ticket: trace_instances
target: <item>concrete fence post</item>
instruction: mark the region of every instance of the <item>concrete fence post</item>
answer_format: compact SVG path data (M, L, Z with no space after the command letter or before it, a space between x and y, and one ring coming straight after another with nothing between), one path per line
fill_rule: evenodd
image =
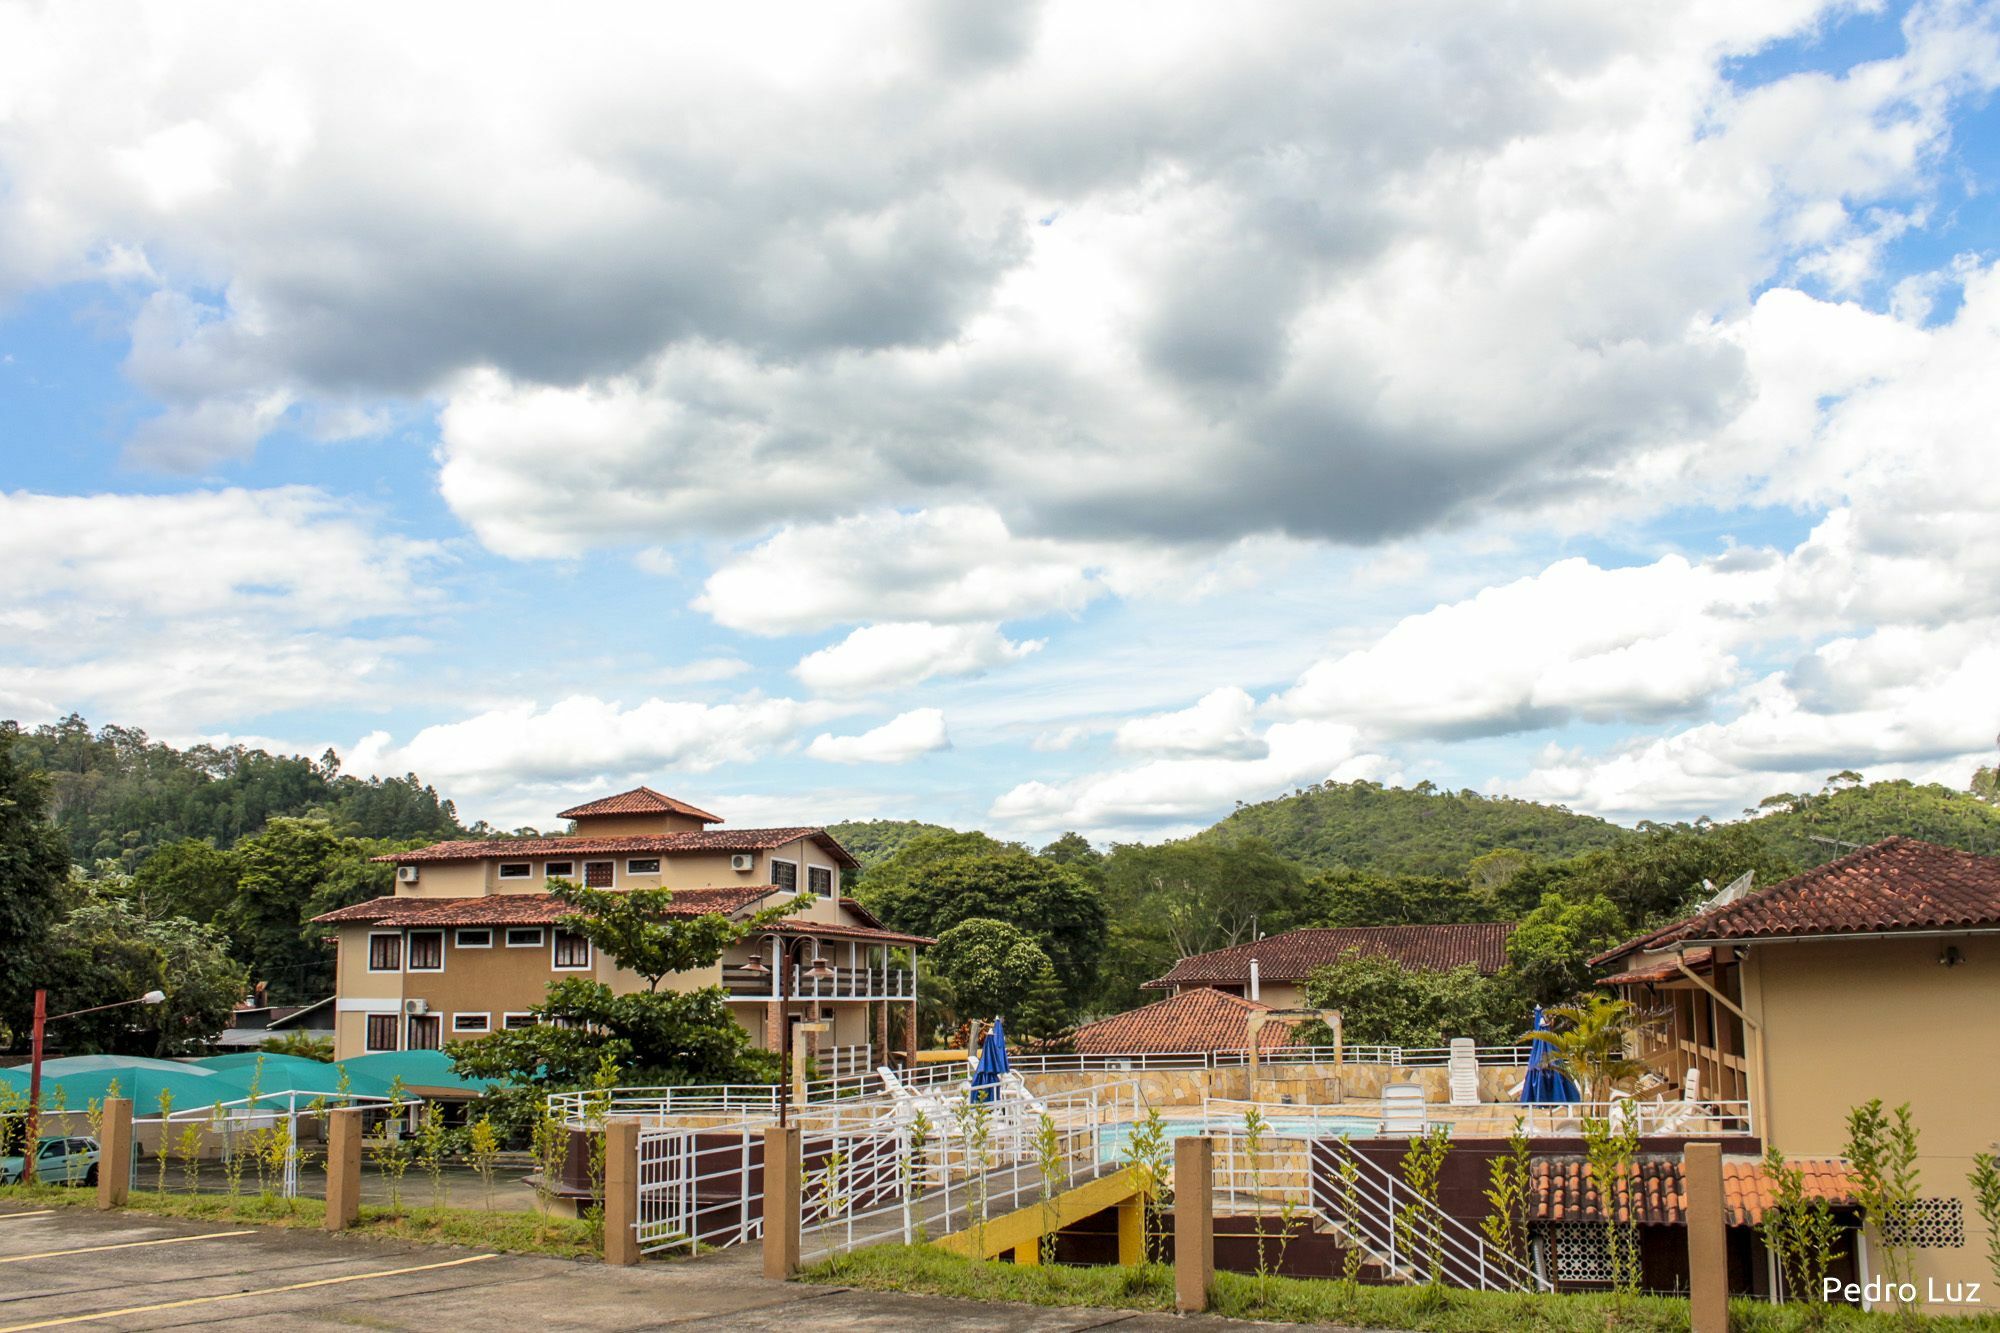
M122 1207L128 1200L133 1158L133 1101L123 1097L107 1097L103 1103L103 1116L99 1134L100 1149L97 1170L97 1208L107 1210Z
M1188 1136L1175 1142L1174 1193L1173 1207L1175 1251L1176 1308L1183 1313L1207 1310L1214 1271L1214 1138L1207 1136Z
M363 1111L357 1107L332 1110L325 1117L326 1151L326 1205L323 1226L330 1231L340 1231L356 1225L360 1218Z
M801 1209L801 1136L797 1125L767 1127L765 1131L763 1170L763 1271L766 1278L788 1281L799 1269Z
M1690 1143L1685 1147L1682 1167L1686 1207L1691 1333L1727 1333L1729 1325L1725 1201L1720 1143Z
M639 1123L630 1119L611 1119L605 1123L605 1197L603 1223L603 1260L608 1265L633 1265L640 1261L637 1231L639 1170L638 1163Z

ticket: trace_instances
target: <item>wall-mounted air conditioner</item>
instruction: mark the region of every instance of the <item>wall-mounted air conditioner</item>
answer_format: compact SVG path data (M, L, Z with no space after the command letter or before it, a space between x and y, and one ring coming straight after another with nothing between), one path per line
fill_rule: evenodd
M410 998L404 1000L404 1011L406 1015L419 1016L427 1014L429 1009L427 1000L420 998Z
M746 873L754 869L755 859L753 855L745 853L732 854L731 865L733 870L740 873Z
M408 883L415 883L419 877L419 867L412 865L404 865L397 868L397 878L399 882Z

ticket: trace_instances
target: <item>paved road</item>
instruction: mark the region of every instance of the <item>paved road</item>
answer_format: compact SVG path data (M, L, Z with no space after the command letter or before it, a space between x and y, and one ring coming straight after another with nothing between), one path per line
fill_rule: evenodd
M0 1206L0 1333L46 1328L94 1330L225 1326L330 1330L641 1329L693 1324L722 1329L830 1331L887 1328L1059 1331L1112 1328L1122 1333L1240 1329L1249 1326L1217 1319L1087 1310L1058 1310L765 1281L754 1246L690 1262L652 1263L624 1270L558 1260L293 1231L227 1226L73 1208L44 1211Z

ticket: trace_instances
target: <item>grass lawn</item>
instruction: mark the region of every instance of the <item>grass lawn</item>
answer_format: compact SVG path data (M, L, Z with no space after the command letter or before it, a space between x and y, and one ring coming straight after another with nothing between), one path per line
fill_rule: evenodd
M1212 1312L1234 1318L1303 1323L1329 1323L1441 1333L1512 1333L1515 1329L1565 1333L1616 1329L1621 1333L1685 1333L1690 1320L1686 1300L1655 1296L1527 1295L1449 1290L1436 1295L1422 1288L1359 1286L1350 1293L1340 1282L1218 1273L1212 1293ZM1170 1266L1034 1267L969 1260L929 1246L878 1246L830 1260L806 1272L803 1280L877 1290L910 1292L1041 1305L1165 1311L1173 1309L1174 1275ZM1732 1303L1732 1327L1745 1333L1814 1329L1890 1330L1920 1327L1958 1333L2000 1331L2000 1313L1971 1317L1904 1318L1837 1307L1775 1306L1741 1299Z
M359 1224L346 1234L445 1244L571 1259L598 1259L599 1251L595 1227L583 1220L525 1212L407 1206L397 1209L364 1204ZM309 1198L287 1199L262 1195L192 1195L132 1190L125 1211L164 1216L293 1228L320 1228L326 1215L323 1201ZM0 1201L95 1207L95 1189L38 1184L0 1186Z

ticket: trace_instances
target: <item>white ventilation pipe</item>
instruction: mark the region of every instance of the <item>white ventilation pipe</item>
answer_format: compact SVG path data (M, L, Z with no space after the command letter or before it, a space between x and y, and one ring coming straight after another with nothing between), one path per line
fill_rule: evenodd
M1253 1001L1260 1001L1261 995L1260 973L1258 960L1254 957L1250 960L1249 969L1249 998Z

